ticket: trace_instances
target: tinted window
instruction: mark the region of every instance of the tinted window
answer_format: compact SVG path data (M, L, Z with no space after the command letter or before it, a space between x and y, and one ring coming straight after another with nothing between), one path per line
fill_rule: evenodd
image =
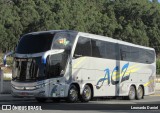
M134 62L145 63L149 64L154 62L155 56L155 55L154 51L150 50L143 49L141 48L128 46L124 45L120 45L121 60Z
M91 56L91 43L89 42L91 42L89 38L81 37L79 37L76 47L74 55L77 56Z
M106 58L109 59L117 59L118 53L118 48L116 48L116 44L114 43L109 42L105 42L106 47L105 45L106 50L105 48L106 54Z
M118 47L116 50L116 44L109 42L108 42L97 40L92 39L91 43L92 41L92 56L95 57L103 58L110 59L116 59L116 57L118 53Z
M92 56L94 57L105 58L106 57L105 48L105 42L98 40L91 39L93 40L91 40L92 46Z
M140 49L139 62L144 63L149 63L147 64L153 63L155 58L155 54L154 51L150 50Z
M71 49L71 48L73 44L75 39L75 35L71 34L72 33L62 32L58 32L60 33L56 33L54 39L52 47L52 49Z
M132 62L140 62L139 58L140 60L140 50L139 52L140 49L136 47L131 47L127 46L128 50L129 48L130 53L128 54L130 54L130 58L128 59Z
M41 34L32 35L34 34L25 35L24 38L23 36L19 43L18 47L16 48L16 52L22 54L26 54L35 53L44 52L50 49L51 47L52 40L53 38L53 34L45 33Z
M130 47L123 45L121 45L120 48L121 56L121 60L130 61L131 59Z
M48 70L46 70L47 74L47 78L51 78L60 76L64 76L63 75L65 71L65 68L67 64L68 56L68 54L64 53L61 53L53 55L50 56L47 65L48 63L47 67L48 66L46 69Z

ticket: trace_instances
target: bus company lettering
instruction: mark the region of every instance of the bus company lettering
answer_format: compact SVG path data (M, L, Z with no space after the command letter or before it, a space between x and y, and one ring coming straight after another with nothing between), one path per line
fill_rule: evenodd
M119 71L119 66L116 66L113 70L111 74L109 68L107 68L104 70L105 74L103 78L100 78L96 85L97 87L96 88L98 89L103 85L104 81L108 80L108 85L112 84L115 85L119 83L120 81L120 76L121 78L121 82L128 80L129 80L130 74L132 72L134 72L138 70L138 68L133 68L136 66L132 66L132 68L129 67L129 63L125 63L127 64L124 64L121 70L120 69ZM121 74L120 72L121 71Z

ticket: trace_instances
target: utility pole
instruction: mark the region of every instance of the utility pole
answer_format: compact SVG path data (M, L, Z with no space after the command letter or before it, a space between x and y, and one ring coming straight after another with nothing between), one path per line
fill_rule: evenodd
M0 93L3 93L3 71L0 66L0 82L1 80L0 89Z

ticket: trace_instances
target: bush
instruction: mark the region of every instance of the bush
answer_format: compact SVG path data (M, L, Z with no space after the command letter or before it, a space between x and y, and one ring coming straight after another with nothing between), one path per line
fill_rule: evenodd
M13 58L12 57L8 57L7 60L7 64L11 66L7 67L4 67L3 70L4 73L11 73L12 71ZM3 60L4 54L0 53L0 65L3 64Z
M160 74L160 59L157 59L156 63L156 67L157 71L156 71L159 76Z
M7 63L8 65L12 65L13 59L13 57L7 57ZM4 54L0 53L0 64L3 64L3 60Z

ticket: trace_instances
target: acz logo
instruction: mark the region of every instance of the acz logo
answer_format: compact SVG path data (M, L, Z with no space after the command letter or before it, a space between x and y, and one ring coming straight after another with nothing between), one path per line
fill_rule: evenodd
M113 70L111 74L110 75L110 71L109 68L107 68L104 70L105 74L103 78L100 78L96 85L97 90L98 89L101 88L102 84L103 86L104 81L108 80L108 85L113 84L111 85L115 85L119 83L120 82L120 78L122 75L121 82L122 82L129 79L130 75L130 73L126 73L127 70L129 66L129 63L127 63L122 67L121 72L120 74L119 66L116 66Z

